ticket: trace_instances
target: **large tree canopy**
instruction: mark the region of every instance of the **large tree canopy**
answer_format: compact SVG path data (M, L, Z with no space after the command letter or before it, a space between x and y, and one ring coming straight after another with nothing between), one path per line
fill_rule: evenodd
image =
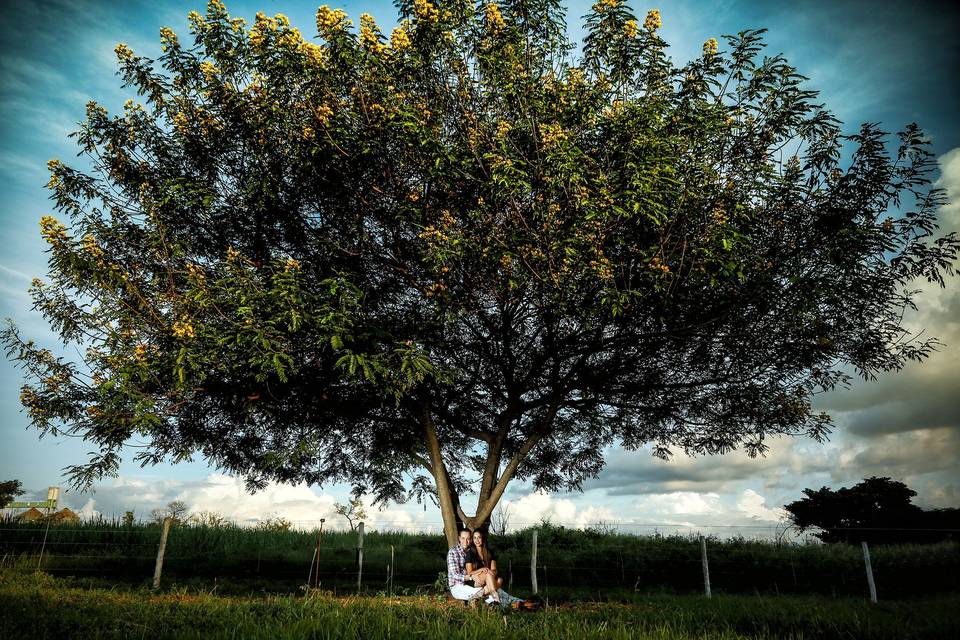
M900 321L916 277L943 284L959 247L955 237L932 237L943 191L927 187L934 164L918 126L903 129L894 158L886 147L886 133L873 123L848 136L782 56L762 57L762 28L705 42L702 55L679 68L667 57L657 10L640 21L621 0L598 0L587 17L582 55L574 57L559 0L493 2L398 0L401 24L387 37L365 13L356 32L342 10L318 9L319 45L305 40L283 15L259 15L250 28L213 0L204 16L191 11L192 47L162 28L162 54L156 62L117 45L122 77L147 103L128 102L121 116L91 102L76 139L93 164L89 174L51 160L53 199L70 224L44 216L40 228L50 247L50 276L31 287L37 308L64 339L83 348L82 362L59 358L7 328L6 345L30 378L20 396L36 428L82 436L100 449L68 471L80 486L116 470L124 443L143 441L135 459L145 464L200 455L258 487L268 481L347 482L381 500L433 497L453 541L457 520L483 525L512 478L542 489L575 489L602 468L605 445L710 455L742 446L752 455L764 452L772 434L825 436L830 418L811 409L811 396L846 381L850 370L867 377L924 358L936 343L909 339ZM479 495L473 517L460 506L460 494ZM844 143L855 146L846 168L839 166Z

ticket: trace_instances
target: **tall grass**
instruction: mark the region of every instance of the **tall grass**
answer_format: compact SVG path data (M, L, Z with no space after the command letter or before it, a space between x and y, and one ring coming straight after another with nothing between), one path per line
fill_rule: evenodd
M625 599L631 593L697 593L703 589L699 540L681 536L637 536L597 530L576 530L543 523L538 528L538 581L542 593L557 598ZM223 585L219 589L293 591L306 582L317 541L317 531L267 530L229 525L216 527L176 525L170 532L163 575L167 582ZM836 596L862 596L867 592L862 554L858 546L806 544L775 545L765 541L707 539L713 592L766 594L815 593ZM50 527L42 568L57 575L101 576L137 583L151 577L161 528L157 524L124 525L118 521L103 520ZM365 535L363 589L372 592L386 590L391 546L394 550L393 583L396 593L428 592L445 567L446 542L441 535L374 530ZM930 545L879 546L871 550L873 568L881 599L960 591L960 546L955 541ZM320 563L323 586L340 593L356 590L356 535L348 531L324 532ZM530 587L530 552L533 527L492 539L501 574L512 591L527 592ZM0 552L8 563L15 557L37 557L45 532L42 525L5 523L0 524Z

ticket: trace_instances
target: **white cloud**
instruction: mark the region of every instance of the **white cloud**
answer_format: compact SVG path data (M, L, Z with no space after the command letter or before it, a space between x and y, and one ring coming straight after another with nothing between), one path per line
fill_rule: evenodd
M766 500L762 495L751 489L746 489L742 493L736 505L738 510L750 519L777 522L786 514L782 508L776 509L771 509L766 506Z
M338 499L343 502L346 498L329 493L319 493L305 484L294 485L271 483L263 490L253 494L247 492L241 479L215 472L200 480L183 481L172 479L149 480L135 477L118 477L111 483L98 487L94 496L65 492L62 502L84 516L121 517L124 512L132 509L138 519L148 519L153 509L162 507L174 500L183 501L189 513L212 512L219 514L238 524L252 524L273 517L281 517L293 523L295 527L311 529L319 526L321 518L325 520L325 529L345 529L349 527L347 520L335 513L334 506ZM438 531L442 529L436 521L436 513L410 510L401 505L378 509L365 500L367 530L412 529Z
M697 515L714 514L720 512L720 496L714 492L707 493L685 492L681 491L662 494L653 494L641 501L644 508L653 510L656 514L679 515Z
M507 530L514 530L537 524L543 520L548 520L552 523L575 528L584 528L606 522L611 523L620 519L606 506L591 505L579 510L574 501L567 498L558 498L549 493L541 492L534 492L515 500L504 500L499 507L509 514Z

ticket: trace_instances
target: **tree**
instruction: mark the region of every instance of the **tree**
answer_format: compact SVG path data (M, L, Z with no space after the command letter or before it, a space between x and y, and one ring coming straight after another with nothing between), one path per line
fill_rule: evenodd
M21 482L18 480L7 480L9 481L0 482L0 509L4 508L16 498L24 493L21 487Z
M812 528L820 529L814 536L825 542L842 542L858 544L862 541L878 543L934 542L953 537L946 529L956 529L960 523L960 509L943 509L926 511L911 503L917 493L902 482L886 477L872 476L850 488L842 487L836 491L823 486L820 490L803 489L806 498L784 505L791 523L802 532Z
M192 513L188 519L188 521L195 525L210 528L221 528L229 526L231 524L227 517L218 512L209 510Z
M490 524L490 532L497 536L501 536L505 535L510 525L511 513L511 508L509 503L499 503L497 507L492 514Z
M346 504L335 503L334 508L336 513L346 518L348 521L351 531L355 530L354 520L360 522L366 520L367 514L360 498L354 497Z
M27 373L20 399L40 432L78 434L100 446L87 462L68 468L71 481L82 487L116 471L124 444L134 435L148 444L133 457L143 465L200 455L257 489L269 482L347 482L377 502L432 499L439 505L451 545L458 525L485 526L511 480L522 479L541 490L575 490L602 468L605 446L649 447L655 455L724 453L742 445L750 455L764 454L773 435L826 436L831 418L811 410L811 396L849 381L851 371L868 378L927 356L937 341L912 339L899 320L914 301L908 284L920 276L943 286L959 248L956 236L933 237L944 190L928 186L935 164L916 123L901 130L894 159L886 147L887 133L871 122L849 136L781 55L759 59L763 28L707 41L702 55L679 68L667 57L657 10L641 23L621 0L599 0L587 15L583 57L572 59L560 0L517 0L478 7L460 0L397 0L401 22L388 39L365 13L355 34L345 13L322 5L316 14L321 45L306 41L283 15L258 15L251 28L213 0L204 15L190 13L193 46L184 46L170 28L161 29L162 54L156 62L117 45L122 77L148 104L130 101L119 116L92 102L75 136L93 166L89 172L50 161L52 198L70 225L44 216L40 231L49 244L50 274L30 287L36 307L65 341L83 347L82 362L67 360L23 337L11 322L4 335L9 354ZM478 497L472 516L460 501L469 491ZM848 167L838 160L847 142L854 146Z
M170 501L164 508L156 508L151 511L151 516L154 521L159 522L163 522L166 518L170 518L177 523L182 522L188 511L187 505L183 502L178 500Z

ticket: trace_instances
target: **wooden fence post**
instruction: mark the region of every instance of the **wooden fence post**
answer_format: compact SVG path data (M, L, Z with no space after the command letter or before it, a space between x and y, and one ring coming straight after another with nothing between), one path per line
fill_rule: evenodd
M392 597L393 593L393 586L394 564L394 545L390 545L390 555L389 578L389 593Z
M532 543L531 568L531 578L532 592L535 596L538 592L537 575L537 559L538 533L535 529L532 534Z
M163 520L161 535L155 569L153 583L153 589L159 588L161 579L163 563L170 527L172 519L168 517Z
M866 541L862 541L862 549L864 557L866 574L867 578L871 602L876 603L878 602L876 588L872 568L870 555L868 545Z
M707 598L712 598L711 589L709 571L708 561L705 538L702 535L700 538L701 544L702 566L703 570L705 594Z
M361 590L362 577L363 555L364 524L363 521L358 524L358 537L357 560L358 564L357 587L358 594Z
M315 555L316 559L316 569L313 580L312 580L314 588L320 588L320 561L322 540L323 526L325 519L321 518Z

